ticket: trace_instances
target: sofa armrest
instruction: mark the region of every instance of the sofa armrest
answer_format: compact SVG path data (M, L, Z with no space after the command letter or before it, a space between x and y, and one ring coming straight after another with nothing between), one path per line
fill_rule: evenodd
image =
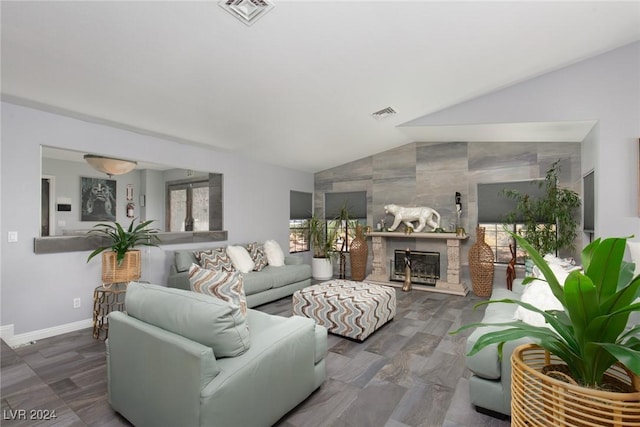
M173 426L180 425L200 425L200 402L201 390L217 376L220 370L211 348L138 320L121 312L112 312L109 316L109 337L106 344L108 387L108 396L111 406L135 425Z
M300 265L304 263L304 261L302 257L298 255L286 255L285 258L285 265Z

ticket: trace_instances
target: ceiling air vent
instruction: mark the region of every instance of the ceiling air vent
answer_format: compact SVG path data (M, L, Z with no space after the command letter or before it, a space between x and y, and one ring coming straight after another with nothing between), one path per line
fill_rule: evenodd
M395 110L391 107L387 107L379 111L372 113L372 115L375 119L380 120L393 115L397 114Z
M250 26L261 17L273 8L273 4L269 1L265 0L225 0L218 3L221 7L248 26Z

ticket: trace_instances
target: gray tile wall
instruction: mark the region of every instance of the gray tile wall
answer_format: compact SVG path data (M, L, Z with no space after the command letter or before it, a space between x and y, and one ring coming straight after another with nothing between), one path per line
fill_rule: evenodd
M455 220L455 192L461 192L463 209L462 224L471 237L463 244L462 261L466 266L468 249L475 241L475 228L477 224L477 184L482 183L523 180L544 177L545 173L554 161L562 159L561 184L581 194L581 144L574 142L457 142L435 143L418 142L409 144L333 168L315 174L314 204L316 211L322 211L324 192L367 191L367 224L374 226L384 218L389 226L394 219L390 216L385 216L383 205L391 203L408 206L430 206L442 215L441 226L447 230ZM412 241L408 246L416 249L441 251L442 269L446 269L446 249L437 243L419 242L418 246ZM394 248L387 248L391 253ZM578 242L577 248L583 246Z

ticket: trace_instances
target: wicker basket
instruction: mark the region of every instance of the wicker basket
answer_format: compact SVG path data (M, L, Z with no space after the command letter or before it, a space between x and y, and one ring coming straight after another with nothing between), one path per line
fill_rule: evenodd
M516 427L545 426L640 426L640 379L620 365L615 365L606 372L614 382L620 382L633 391L628 393L620 393L604 391L583 387L552 378L541 373L543 367L553 364L559 365L565 363L536 344L526 344L515 348L511 358L512 371L511 400L511 425Z
M139 250L129 250L125 255L123 262L119 267L117 264L116 253L112 251L106 251L102 253L102 280L103 284L120 283L138 280L141 276L141 254Z
M493 285L494 269L494 255L492 249L485 241L485 228L481 227L476 227L476 242L470 249L468 255L470 273L473 291L478 296L483 297L487 297L491 295Z

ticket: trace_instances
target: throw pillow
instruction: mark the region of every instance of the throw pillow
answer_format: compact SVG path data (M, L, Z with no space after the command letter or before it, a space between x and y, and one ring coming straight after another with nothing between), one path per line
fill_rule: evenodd
M243 279L240 273L236 271L232 272L220 270L212 270L201 267L196 264L192 264L189 273L189 278L192 291L216 297L223 300L240 307L241 313L246 316L247 305L246 298L243 287Z
M234 269L232 262L224 247L207 250L193 252L201 267L213 270L220 270L233 271Z
M255 265L254 270L257 271L261 271L264 267L268 265L268 261L265 253L263 245L256 242L254 242L247 245L247 249Z
M551 310L563 310L564 308L553 294L550 287L547 282L537 279L526 285L520 301L528 303L539 309L544 311ZM548 326L545 321L544 317L540 314L527 309L519 305L514 314L514 320L520 320L534 326ZM564 284L564 280L559 283Z
M233 265L236 269L242 273L247 273L251 271L255 268L255 265L249 254L245 248L241 246L228 246L226 250L231 260Z
M631 241L627 241L627 246L628 246L631 259L631 261L635 263L635 274L636 276L640 274L640 242Z
M267 240L264 244L264 249L269 265L277 267L280 266L284 266L284 254L279 244L274 240Z

